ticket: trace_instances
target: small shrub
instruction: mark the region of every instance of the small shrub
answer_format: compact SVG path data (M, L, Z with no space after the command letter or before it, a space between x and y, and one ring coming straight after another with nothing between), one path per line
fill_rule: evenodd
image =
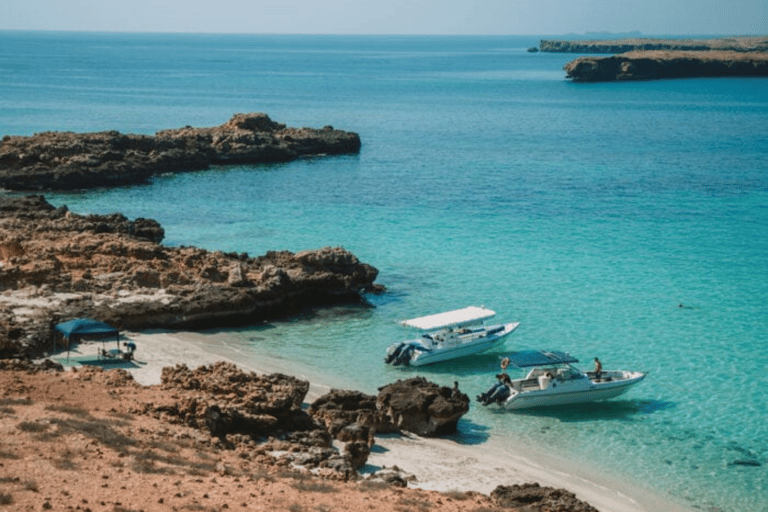
M296 489L301 491L323 493L329 493L336 492L337 488L332 485L319 481L297 481L291 484L291 486Z
M445 496L451 499L458 501L470 499L472 497L470 493L464 491L452 490L444 493Z
M38 433L46 431L50 426L49 424L35 422L31 422L23 421L17 425L17 428L22 431L27 432L34 433Z
M0 493L0 505L8 505L13 504L14 500L11 494L4 493Z
M45 406L45 410L56 412L59 412L75 416L82 417L91 417L90 412L82 408L68 405L63 405L51 404Z
M32 405L33 401L29 399L25 398L18 399L6 398L0 398L0 406L17 405Z

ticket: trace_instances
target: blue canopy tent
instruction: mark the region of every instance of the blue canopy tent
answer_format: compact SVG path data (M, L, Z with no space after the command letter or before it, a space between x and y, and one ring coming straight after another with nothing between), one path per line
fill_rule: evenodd
M71 343L78 341L84 338L105 340L114 336L119 350L119 330L105 323L93 319L83 318L78 318L56 325L55 329L60 332L66 341L68 359ZM54 352L56 349L56 340L54 336Z

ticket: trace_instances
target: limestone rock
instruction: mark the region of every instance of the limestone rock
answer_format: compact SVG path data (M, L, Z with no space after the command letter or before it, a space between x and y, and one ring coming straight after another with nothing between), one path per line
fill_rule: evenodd
M491 492L491 498L495 504L501 507L532 512L599 512L594 507L576 498L575 494L567 490L548 487L542 487L536 483L506 486L499 486Z
M708 51L634 51L609 57L580 57L564 65L567 77L577 82L644 80L671 78L717 77L732 77L736 76L747 77L768 76L768 53L752 53Z
M470 401L468 396L458 391L457 387L451 388L437 385L428 381L422 377L418 377L405 380L400 380L381 388L376 401L377 408L383 415L385 419L397 428L423 436L435 436L453 433L457 428L458 420L468 412Z
M162 173L181 172L205 169L214 164L255 163L288 161L308 155L358 153L361 145L358 133L335 130L329 125L320 129L306 128L287 128L284 124L276 123L263 113L239 114L220 126L209 128L185 128L157 132L154 136L127 134L111 131L94 133L44 132L29 136L4 136L0 142L0 186L7 189L37 191L83 189L146 183L154 176Z
M294 254L288 251L271 251L254 259L246 254L212 252L192 247L165 247L159 243L164 235L163 228L152 219L129 220L121 214L99 215L78 215L64 207L54 208L41 195L15 198L0 197L0 240L5 242L0 250L0 303L0 356L39 355L50 347L55 323L77 317L93 317L122 329L191 328L235 325L286 314L301 307L362 300L361 292L370 289L378 271L344 249L328 247Z

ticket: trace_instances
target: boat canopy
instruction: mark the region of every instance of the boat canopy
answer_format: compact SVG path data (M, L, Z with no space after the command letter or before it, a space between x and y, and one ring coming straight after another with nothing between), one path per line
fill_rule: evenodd
M423 330L429 330L444 329L477 323L493 317L497 314L494 311L480 307L471 306L462 309L401 321L400 324L404 326L417 328Z
M521 368L551 365L576 363L578 360L566 352L556 351L528 350L513 353L508 356L510 364L516 367Z

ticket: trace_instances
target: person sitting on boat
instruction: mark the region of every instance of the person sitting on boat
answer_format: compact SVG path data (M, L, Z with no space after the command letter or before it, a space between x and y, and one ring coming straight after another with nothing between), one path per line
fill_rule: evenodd
M600 361L597 357L594 358L595 367L594 369L595 379L598 383L600 381L602 372L602 365Z
M510 396L511 380L508 374L504 373L496 375L498 382L493 385L484 393L477 396L477 400L484 405L494 402L501 402Z

